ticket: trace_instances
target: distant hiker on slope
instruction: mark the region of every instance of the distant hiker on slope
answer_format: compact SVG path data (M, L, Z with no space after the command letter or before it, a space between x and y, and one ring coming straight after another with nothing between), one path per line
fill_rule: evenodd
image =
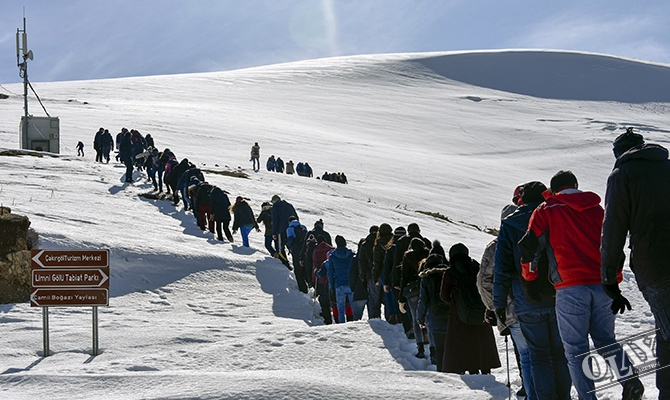
M251 156L250 161L252 161L252 167L255 172L259 171L260 167L260 147L257 141L251 148Z

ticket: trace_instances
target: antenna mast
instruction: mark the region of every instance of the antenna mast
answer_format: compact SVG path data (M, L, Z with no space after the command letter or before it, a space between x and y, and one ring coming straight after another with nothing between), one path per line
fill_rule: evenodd
M28 79L27 64L28 59L33 60L33 55L32 51L28 50L26 26L25 7L24 9L23 24L23 31L17 28L16 41L17 65L19 69L19 76L24 80L24 114L26 123L24 125L24 134L27 134L28 128L28 118L29 114L28 109L28 87L29 83Z

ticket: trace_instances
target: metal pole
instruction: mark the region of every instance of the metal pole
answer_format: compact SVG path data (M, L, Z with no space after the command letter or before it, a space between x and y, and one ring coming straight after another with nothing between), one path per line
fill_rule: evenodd
M97 305L92 307L93 315L93 342L92 355L97 357L98 353L98 309Z
M42 307L43 313L43 343L44 355L42 356L46 357L49 356L49 325L48 316L49 314L48 307Z

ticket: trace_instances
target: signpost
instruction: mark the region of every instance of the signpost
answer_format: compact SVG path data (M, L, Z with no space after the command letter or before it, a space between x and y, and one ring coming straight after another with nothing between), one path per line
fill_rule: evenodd
M30 302L32 307L43 307L43 333L44 357L49 356L48 307L59 306L93 306L93 356L98 355L98 329L97 306L109 306L109 250L33 250L31 262L31 291Z

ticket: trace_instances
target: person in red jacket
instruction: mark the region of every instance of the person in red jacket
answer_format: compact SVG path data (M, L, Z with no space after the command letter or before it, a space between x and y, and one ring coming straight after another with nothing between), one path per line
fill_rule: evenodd
M612 299L604 292L601 282L600 240L604 211L600 204L601 199L596 193L579 191L577 177L570 171L560 171L551 178L550 190L542 194L546 201L535 209L530 219L527 232L519 243L524 279L531 280L537 278L536 262L545 251L549 259L549 277L556 290L556 311L560 335L564 346L571 377L580 399L596 399L593 372L587 375L590 368L589 359L589 336L603 358L614 357L619 370L615 371L619 382L623 385L623 399L641 399L644 389L627 356L616 340L614 331L615 315L611 312Z

